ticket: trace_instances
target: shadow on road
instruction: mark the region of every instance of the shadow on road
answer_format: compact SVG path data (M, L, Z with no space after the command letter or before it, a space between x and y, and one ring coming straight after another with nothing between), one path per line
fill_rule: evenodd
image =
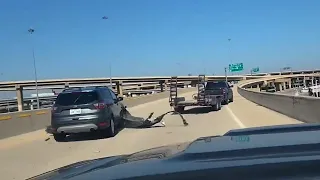
M187 109L180 113L183 114L202 114L209 113L213 111L212 107L192 107L194 108Z
M69 142L84 141L97 140L102 139L106 139L111 138L113 137L104 137L101 133L97 132L93 132L91 133L85 133L73 134L66 137L64 141L60 141L63 142ZM119 134L118 133L124 129L125 128L118 128L116 133L115 136Z
M70 142L85 141L96 140L103 139L114 138L112 137L104 137L101 133L97 132L94 132L90 133L82 133L69 135L64 139L66 140L60 142ZM127 128L130 129L142 130L144 129L157 128L164 127L166 126L160 125L156 125L146 128ZM118 128L116 133L115 136L117 136L124 128Z

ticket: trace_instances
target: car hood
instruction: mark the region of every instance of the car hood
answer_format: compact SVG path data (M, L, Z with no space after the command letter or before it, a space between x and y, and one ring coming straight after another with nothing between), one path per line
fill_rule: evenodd
M307 152L319 151L320 143L320 124L299 124L297 125L276 126L257 128L250 128L230 131L222 136L213 136L200 138L194 141L155 148L127 155L114 156L92 160L83 161L60 168L31 178L28 180L52 180L69 179L67 180L98 179L104 177L108 179L116 179L138 177L164 173L171 173L185 171L198 170L202 168L221 168L244 165L256 163L255 158L267 157L275 159L280 158L279 161L289 161L282 157L293 157L287 155L294 153L295 157ZM269 161L259 161L259 163L265 163Z
M186 143L181 143L165 146L150 149L131 154L125 155L114 156L96 159L92 160L88 160L82 161L50 171L45 173L28 179L29 180L55 180L68 179L72 178L79 179L79 175L82 175L99 170L106 169L112 167L131 163L136 162L140 162L155 159L161 159L168 158L185 150L189 146L191 142L184 142Z

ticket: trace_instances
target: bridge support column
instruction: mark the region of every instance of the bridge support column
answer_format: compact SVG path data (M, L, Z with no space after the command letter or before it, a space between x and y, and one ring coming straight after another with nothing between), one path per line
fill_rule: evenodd
M166 87L165 82L166 81L159 81L160 86L160 90L162 93L165 89L165 85Z
M284 91L285 89L286 91L286 82L282 82L284 83L281 83Z
M122 85L122 81L120 81L116 82L116 84L117 92L118 96L123 96L123 90Z
M278 85L277 89L280 91L282 91L282 84L281 83L277 83L277 87Z
M272 80L269 84L270 86L272 86L276 87L276 83L273 81ZM267 84L267 85L268 85L268 84Z
M31 110L35 109L33 108L33 104L34 100L31 100L29 106L30 106L30 110Z
M257 84L257 88L260 89L261 87L261 85L259 84Z
M65 89L68 89L70 86L68 82L66 82L65 85Z
M316 80L313 75L312 78L312 86L315 86L316 85L316 81L315 83Z
M288 81L288 86L290 90L292 88L292 84L291 79Z
M23 87L19 85L16 85L16 95L17 99L18 111L23 111L23 105L24 107L23 98Z
M165 80L164 86L164 90L167 91L168 91L168 80Z

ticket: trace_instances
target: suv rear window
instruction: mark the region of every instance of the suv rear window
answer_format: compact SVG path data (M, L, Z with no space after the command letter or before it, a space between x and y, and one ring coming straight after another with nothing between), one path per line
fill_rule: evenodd
M227 87L226 83L224 81L220 81L218 82L208 82L206 86L206 89L223 88Z
M97 92L93 91L89 92L76 92L64 93L60 93L58 96L55 104L58 105L67 106L71 105L75 105L86 104L91 103L97 100L98 100L98 96Z

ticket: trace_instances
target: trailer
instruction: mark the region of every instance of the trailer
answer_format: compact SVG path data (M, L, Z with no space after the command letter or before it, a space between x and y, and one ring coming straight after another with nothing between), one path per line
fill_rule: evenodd
M205 75L199 75L198 77L197 90L196 96L194 96L193 100L186 100L185 97L179 97L178 94L178 90L177 86L178 82L178 77L176 76L171 77L170 82L170 87L169 102L170 106L174 108L174 110L180 113L183 112L185 107L188 106L197 106L212 107L214 111L217 111L221 109L221 104L223 97L224 96L218 95L214 95L210 93L211 92L205 90L205 86L207 81Z

